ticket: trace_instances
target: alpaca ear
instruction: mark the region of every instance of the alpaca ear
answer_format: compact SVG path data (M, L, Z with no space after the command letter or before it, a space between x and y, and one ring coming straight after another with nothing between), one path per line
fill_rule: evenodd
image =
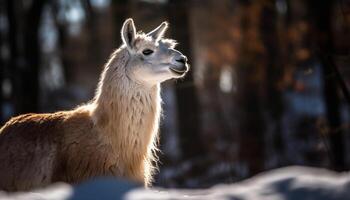
M135 39L136 35L136 29L133 20L130 18L126 20L123 25L121 31L122 41L123 39L124 45L125 43L127 47L131 49L133 47L133 43Z
M160 23L162 24L160 25L152 31L147 34L147 36L151 36L153 39L158 40L163 37L164 34L168 27L168 23L166 22L162 22L164 23Z

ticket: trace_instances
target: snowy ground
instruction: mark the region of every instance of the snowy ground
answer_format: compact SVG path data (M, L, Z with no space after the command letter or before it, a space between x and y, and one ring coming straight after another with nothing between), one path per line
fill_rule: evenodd
M323 169L304 167L288 167L270 171L238 183L227 185L218 185L208 189L198 190L153 188L148 190L123 181L118 181L111 179L100 179L95 181L91 181L77 186L72 187L66 184L55 184L46 189L25 193L18 193L12 194L0 193L0 200L75 200L98 199L116 199L137 200L150 199L154 200L175 199L193 199L240 200L346 200L350 199L350 173L338 173Z

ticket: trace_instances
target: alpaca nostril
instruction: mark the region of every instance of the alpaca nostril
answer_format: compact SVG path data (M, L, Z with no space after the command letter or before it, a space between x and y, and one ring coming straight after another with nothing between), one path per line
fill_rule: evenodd
M187 60L187 58L183 56L184 57L182 57L178 59L176 59L176 61L182 63L182 64L186 64Z
M185 62L184 58L179 58L181 59L177 59L176 61L181 63L184 64L185 64Z

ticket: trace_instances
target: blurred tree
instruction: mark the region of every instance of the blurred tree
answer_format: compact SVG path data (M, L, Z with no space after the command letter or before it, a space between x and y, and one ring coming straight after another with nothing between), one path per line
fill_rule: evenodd
M2 125L3 121L3 117L4 115L3 110L3 106L4 100L3 102L4 97L3 84L4 79L5 61L5 57L3 51L4 50L0 51L0 126ZM5 32L4 28L2 29L0 29L0 49L4 49L5 47ZM2 15L4 17L6 15L4 7L5 7L4 1L0 1L0 15Z
M281 162L284 152L284 146L282 138L282 122L283 108L282 91L280 86L282 75L284 72L285 63L282 63L285 57L285 51L283 51L285 44L285 32L282 30L286 28L284 23L282 14L278 14L276 9L277 1L281 4L286 2L276 0L271 1L264 1L262 12L261 23L260 25L262 41L265 47L264 63L266 66L266 88L265 86L266 94L265 99L269 122L267 126L271 128L266 134L270 136L265 136L266 140L265 141L271 145L266 145L265 151L266 155L266 159L271 159L264 162L272 161L277 158L278 162ZM274 167L282 164L280 163L273 163ZM286 6L285 4L280 6Z
M178 113L179 130L181 150L185 159L198 156L204 153L204 149L202 147L199 131L200 124L199 123L198 99L196 90L193 84L193 69L191 69L183 81L179 81L176 85L176 94ZM190 62L192 59L192 54L190 44L191 40L189 30L189 17L188 12L190 12L189 8L188 1L184 0L169 0L169 21L174 28L171 29L172 37L182 42L177 48L189 58Z
M39 74L40 58L40 50L38 38L38 32L42 11L46 1L32 1L24 3L23 1L15 1L7 0L8 11L9 31L10 55L10 65L9 67L11 75L13 88L13 97L15 108L15 112L16 114L32 112L36 112L38 109Z
M346 169L344 157L345 159L344 137L343 132L340 128L342 123L340 112L340 98L337 83L336 68L333 56L335 52L333 41L332 26L332 12L334 8L334 1L326 0L319 1L313 0L309 0L308 4L310 12L310 21L312 19L314 44L316 49L317 55L321 62L323 69L324 90L324 94L326 106L326 112L329 129L328 136L332 153L333 167L336 170L342 170Z
M3 89L4 75L6 64L6 58L5 52L4 52L7 47L6 44L6 37L7 33L6 26L2 26L2 28L0 28L0 50L1 48L0 55L0 126L2 125L4 118L3 120L4 114L3 110L4 104L4 91ZM6 11L6 2L4 1L0 1L0 16L2 16L4 21L7 14Z
M7 72L10 80L11 80L10 83L12 87L12 91L10 97L9 95L9 99L12 103L14 108L17 110L16 107L20 104L19 100L21 96L16 97L14 94L17 90L18 87L15 87L18 85L16 80L15 72L17 67L18 51L17 37L16 36L18 35L17 30L17 22L16 17L19 14L15 13L17 10L15 6L15 1L8 1L10 0L6 1L5 2L7 10L6 15L7 13L8 28L7 37L8 39L9 57L8 65L6 67Z
M116 33L118 33L120 32L120 28L121 28L124 21L128 16L129 14L129 0L112 0L113 12L115 16L114 17L114 26L117 28ZM116 34L118 35L120 34Z
M251 2L245 2L241 9L244 9L241 24L243 41L245 41L241 46L240 57L238 63L239 66L238 71L239 76L238 85L238 93L237 97L240 110L239 112L240 126L239 132L240 136L240 148L239 152L240 160L247 168L249 175L252 175L261 172L264 168L264 163L265 157L264 152L265 148L264 139L266 128L263 116L264 103L264 87L266 83L266 74L267 67L263 60L263 55L266 53L261 39L261 27L263 26L261 23L263 1L253 1Z
M47 2L44 0L38 1L33 1L23 17L25 18L24 29L24 56L26 64L22 69L20 69L19 75L21 79L22 83L22 89L21 94L27 98L22 102L21 113L37 112L39 107L38 103L39 91L39 76L40 60L40 56L39 35L38 35L41 18L44 6Z

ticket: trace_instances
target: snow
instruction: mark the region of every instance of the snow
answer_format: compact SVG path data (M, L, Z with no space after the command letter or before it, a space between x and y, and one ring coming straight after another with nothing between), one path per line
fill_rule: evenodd
M105 178L87 182L77 186L72 186L62 183L53 185L48 188L26 193L0 194L0 200L32 200L36 199L49 200L63 200L68 199L72 200L85 199L115 199L136 200L153 199L151 200L180 199L202 200L211 199L222 200L226 199L237 200L335 200L345 200L350 198L350 176L349 172L337 173L329 170L316 168L295 166L293 167L287 167L265 172L249 179L234 184L224 185L217 185L208 189L198 189L194 190L184 189L169 189L159 188L145 189L139 186L123 181L110 178Z

